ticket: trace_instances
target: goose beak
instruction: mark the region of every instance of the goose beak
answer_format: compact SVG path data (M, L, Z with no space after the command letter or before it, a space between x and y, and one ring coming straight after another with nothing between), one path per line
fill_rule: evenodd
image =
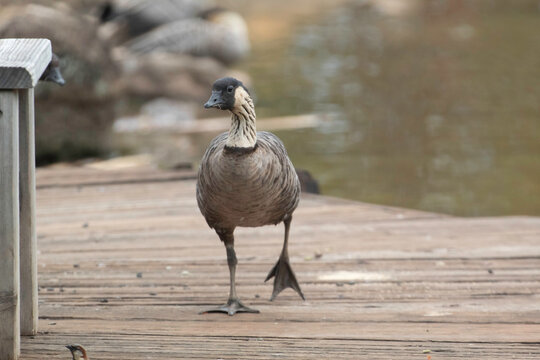
M216 108L221 109L222 105L224 105L224 102L221 96L221 92L219 91L212 91L211 97L209 99L204 105L204 108L208 109L211 108Z
M57 84L61 86L65 85L65 81L58 67L52 67L50 71L43 80L56 83Z

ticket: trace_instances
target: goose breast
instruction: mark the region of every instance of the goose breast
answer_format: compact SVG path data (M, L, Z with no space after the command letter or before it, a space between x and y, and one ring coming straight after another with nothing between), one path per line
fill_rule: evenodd
M203 157L199 171L197 187L197 200L202 213L210 227L215 228L254 227L271 224L276 224L282 221L286 215L291 215L299 202L300 184L294 168L287 155L286 149L280 140L273 134L266 132L257 132L257 145L254 151L245 154L224 150L228 134L224 133L214 139Z

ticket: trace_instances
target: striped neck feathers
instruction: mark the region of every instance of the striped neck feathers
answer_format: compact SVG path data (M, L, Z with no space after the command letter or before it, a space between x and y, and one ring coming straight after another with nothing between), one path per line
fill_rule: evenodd
M255 147L257 141L256 126L256 116L253 102L250 96L243 87L239 86L235 92L235 101L233 109L231 111L231 125L226 143L226 147L231 148L244 148L249 149Z

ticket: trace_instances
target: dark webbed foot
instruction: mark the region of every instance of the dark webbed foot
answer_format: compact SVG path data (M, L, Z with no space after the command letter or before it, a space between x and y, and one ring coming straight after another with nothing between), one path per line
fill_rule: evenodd
M265 280L265 282L274 277L274 286L272 295L269 301L273 301L278 294L285 289L290 287L296 291L303 300L306 300L301 290L295 275L287 259L282 257L280 257L278 261L274 266L270 272Z
M211 309L200 312L199 314L212 313L225 313L231 316L237 313L259 313L259 310L253 309L246 306L241 302L237 299L229 299L227 303L223 305L216 308Z

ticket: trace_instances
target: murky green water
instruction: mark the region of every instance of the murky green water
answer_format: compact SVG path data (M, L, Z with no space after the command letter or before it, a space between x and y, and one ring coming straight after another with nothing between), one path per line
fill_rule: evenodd
M254 80L258 99L257 109L259 117L317 112L333 114L333 120L316 130L283 131L277 134L284 140L294 163L299 167L309 169L319 181L325 194L371 202L470 216L508 214L540 215L540 12L538 1L410 1L417 5L397 15L385 13L359 0L296 25L290 34L269 43L256 43L247 68Z

